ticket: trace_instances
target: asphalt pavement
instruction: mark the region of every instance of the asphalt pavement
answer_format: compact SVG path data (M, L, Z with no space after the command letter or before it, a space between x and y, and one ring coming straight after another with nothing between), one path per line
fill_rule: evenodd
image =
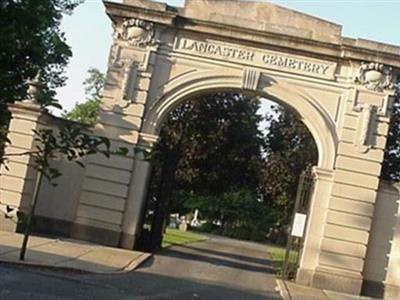
M135 271L119 274L84 274L77 272L71 272L51 270L22 266L0 265L0 299L36 299L40 300L55 299L149 299L165 300L176 299L218 299L241 299L280 299L279 295L274 291L275 285L274 268L269 260L266 248L262 245L223 238L211 238L210 240L181 246L172 247L156 254Z

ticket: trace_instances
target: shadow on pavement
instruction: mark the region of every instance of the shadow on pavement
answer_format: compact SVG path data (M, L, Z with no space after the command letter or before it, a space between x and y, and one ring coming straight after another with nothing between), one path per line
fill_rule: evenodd
M271 268L273 268L273 262L267 258L258 258L245 255L236 254L223 251L219 251L203 248L194 247L189 245L182 245L179 247L195 250L209 254L222 257L230 258L247 262L254 264L264 265L265 266Z
M39 299L43 300L52 299L88 299L155 300L177 300L198 299L219 300L222 298L233 300L257 300L280 299L277 294L254 291L245 291L213 284L209 283L201 283L190 280L155 274L148 274L140 272L133 272L125 274L111 275L66 275L62 276L49 271L42 272L18 270L11 268L0 266L0 274L5 275L0 282L0 299L4 300L23 299ZM24 282L23 286L20 282Z
M253 272L266 273L273 274L276 272L276 268L271 264L273 263L266 260L260 263L257 258L257 263L249 263L249 258L251 262L251 257L247 257L242 255L237 255L213 250L201 249L190 247L176 246L170 249L163 249L156 253L157 255L171 257L179 259L187 260L191 260L201 262L209 263L218 266L223 266ZM150 261L142 265L145 266L152 261ZM234 260L229 259L229 256L234 258ZM191 251L184 251L189 250Z
M169 300L205 299L210 300L221 300L221 298L232 300L264 300L281 299L275 292L266 293L264 290L256 291L242 290L229 286L224 286L209 282L201 282L188 279L176 278L158 274L151 274L140 272L133 272L130 277L118 275L111 282L107 279L107 283L113 285L115 284L127 294L131 294L134 290L133 285L140 287L139 295L128 299L146 299ZM127 286L132 286L125 290L123 289ZM118 297L113 299L119 299Z

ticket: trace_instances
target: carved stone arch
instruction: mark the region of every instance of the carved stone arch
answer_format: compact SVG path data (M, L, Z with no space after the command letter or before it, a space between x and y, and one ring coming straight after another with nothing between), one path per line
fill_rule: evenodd
M263 75L255 93L289 107L298 113L304 123L312 134L317 145L319 156L318 167L326 169L333 169L338 141L338 139L334 123L325 110L316 100L306 94L302 94L299 88L294 85L283 80L277 80L265 75ZM224 90L243 91L243 77L241 71L227 73L223 70L214 71L191 72L188 76L184 76L175 81L172 81L164 87L164 94L155 100L145 114L142 130L144 134L158 135L165 118L169 112L183 102L197 95Z

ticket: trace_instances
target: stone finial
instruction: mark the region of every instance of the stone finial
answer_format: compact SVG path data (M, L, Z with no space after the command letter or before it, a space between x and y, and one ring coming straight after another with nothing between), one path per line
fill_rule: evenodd
M137 47L145 47L154 43L154 24L140 19L133 18L124 21L123 23L115 28L114 38L119 39L123 41L126 41L129 45Z
M32 79L27 82L28 86L27 95L27 99L23 102L38 103L38 98L42 90L43 85L40 80L40 77L41 75L39 71L36 76Z
M365 86L367 89L381 92L385 89L394 89L395 86L392 79L392 68L383 64L377 63L372 62L368 63L363 62L359 69L359 74L355 78L355 82L359 83Z

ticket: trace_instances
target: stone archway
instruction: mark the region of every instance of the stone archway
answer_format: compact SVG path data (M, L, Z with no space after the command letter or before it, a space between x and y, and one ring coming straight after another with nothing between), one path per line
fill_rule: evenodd
M333 169L336 153L336 147L338 143L338 139L334 123L327 112L316 100L300 91L296 92L296 87L287 82L275 80L274 77L268 76L261 73L257 74L256 70L245 69L245 70L237 70L236 74L226 75L225 70L213 70L193 73L176 81L166 85L165 90L165 94L150 106L143 118L141 133L148 135L158 136L160 128L166 115L175 107L189 98L193 98L196 94L206 94L214 91L227 90L235 90L243 92L251 93L263 96L291 108L296 111L309 129L315 140L319 151L319 158L318 167L328 169ZM254 89L244 87L243 84L246 79L246 73L254 72L258 78L257 82L254 82Z
M359 294L363 280L364 263L367 249L388 127L394 76L399 75L400 61L400 48L393 46L341 36L341 26L271 4L234 0L187 0L184 8L175 8L159 2L136 0L125 0L121 3L104 2L115 29L113 45L110 51L109 65L97 132L110 137L116 146L126 146L132 149L151 149L157 138L157 129L166 113L185 98L197 93L228 88L263 94L293 107L301 116L316 140L320 154L319 166L315 170L317 178L311 206L304 251L298 276L298 282L318 287ZM107 162L96 156L88 160L72 232L72 236L129 248L134 246L150 168L149 162L143 160L140 151L132 151L127 158L113 157Z
M337 152L338 138L334 123L328 114L318 102L307 95L294 91L296 88L283 80L279 82L272 77L259 73L258 82L254 84L254 89L244 89L243 84L247 72L252 72L248 68L229 75L225 74L224 70L197 72L181 78L166 85L164 95L155 101L144 115L141 131L143 137L152 137L152 144L142 145L149 150L157 138L163 123L168 113L181 103L198 95L227 90L262 96L295 110L312 134L317 145L319 162L314 169L316 180L313 202L319 201L309 218L307 230L312 237L307 239L304 247L300 269L302 273L302 266L317 264L318 255L308 244L320 241L323 236L323 229L322 225L326 211L321 208L325 206L323 198L327 199L332 179L332 175ZM141 223L140 216L146 201L147 188L136 190L136 199L143 197L140 201L131 202L132 206L126 208L131 213L127 215L126 223L137 232ZM142 178L145 173L141 173L137 178ZM144 162L139 165L149 165ZM150 168L144 169L149 172ZM269 82L274 82L273 86Z

